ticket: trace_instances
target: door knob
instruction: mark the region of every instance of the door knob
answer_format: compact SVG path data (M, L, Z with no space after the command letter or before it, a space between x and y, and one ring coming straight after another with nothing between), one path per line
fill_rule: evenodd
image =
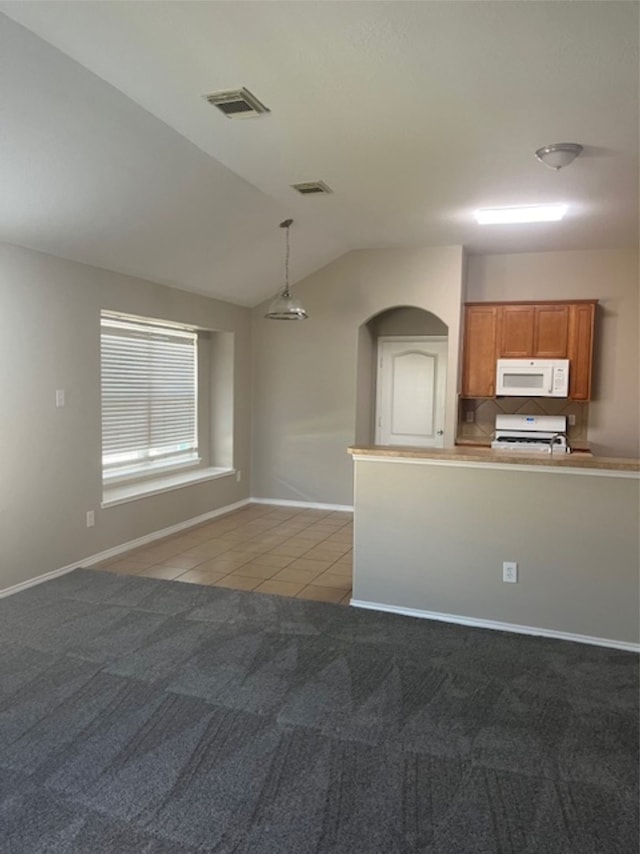
M442 430L438 430L437 433L438 436L443 435L444 431Z

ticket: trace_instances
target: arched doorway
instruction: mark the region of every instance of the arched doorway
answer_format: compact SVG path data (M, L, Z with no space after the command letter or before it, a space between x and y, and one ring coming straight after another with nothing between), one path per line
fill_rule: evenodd
M360 326L358 336L356 412L356 443L373 444L438 447L444 446L446 376L448 341L448 328L437 316L423 309L410 306L397 306L378 313Z

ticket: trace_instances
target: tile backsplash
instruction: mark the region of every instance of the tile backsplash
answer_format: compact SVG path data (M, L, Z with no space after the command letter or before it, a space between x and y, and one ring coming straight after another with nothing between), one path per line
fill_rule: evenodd
M489 442L493 439L496 414L557 415L566 415L569 423L569 415L575 416L575 424L567 426L569 444L587 443L589 403L581 403L562 399L544 398L513 398L505 397L494 399L460 399L457 436L461 439ZM468 412L473 412L473 422L466 421Z

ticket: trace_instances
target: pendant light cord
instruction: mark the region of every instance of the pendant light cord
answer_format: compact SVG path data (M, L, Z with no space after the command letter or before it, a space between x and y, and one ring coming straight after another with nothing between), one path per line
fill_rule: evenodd
M290 248L290 227L293 223L293 219L288 219L280 223L280 227L285 229L286 234L285 239L285 287L282 295L288 298L290 296L289 285L289 270Z

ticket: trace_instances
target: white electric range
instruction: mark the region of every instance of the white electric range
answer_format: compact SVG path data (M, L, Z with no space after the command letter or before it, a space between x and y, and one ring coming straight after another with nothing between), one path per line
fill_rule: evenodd
M496 415L495 438L491 444L492 449L514 452L559 454L571 453L566 434L566 416L510 415L500 415Z

